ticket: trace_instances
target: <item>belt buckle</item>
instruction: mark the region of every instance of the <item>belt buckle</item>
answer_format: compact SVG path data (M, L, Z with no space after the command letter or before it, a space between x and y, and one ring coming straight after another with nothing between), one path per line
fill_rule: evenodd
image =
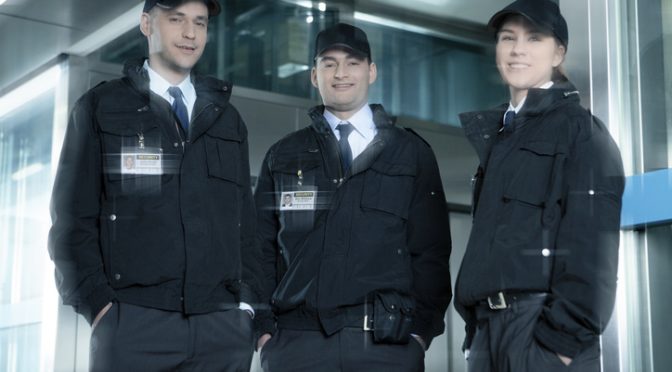
M493 296L488 296L487 299L488 304L490 309L495 310L500 310L508 308L508 304L506 302L504 295L504 293L500 291L495 298L495 301L493 301Z
M373 328L370 328L369 325L369 316L367 315L364 316L363 329L365 331L373 331Z

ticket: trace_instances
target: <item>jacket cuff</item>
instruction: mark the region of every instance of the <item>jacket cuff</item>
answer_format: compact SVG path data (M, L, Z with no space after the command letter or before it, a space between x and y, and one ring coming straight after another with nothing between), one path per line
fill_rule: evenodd
M238 295L238 301L252 305L258 303L257 296L250 286L244 282L241 282L240 287L240 289ZM256 312L256 307L255 310Z
M582 344L574 337L565 333L552 329L547 323L542 320L540 320L535 327L534 334L535 339L543 346L552 351L571 358L576 357L580 352L582 348Z
M466 350L470 349L476 330L476 326L468 323L465 326L465 338L463 342L462 349L463 353Z
M85 317L90 326L99 312L109 303L115 301L116 297L114 290L106 284L94 289L85 300L83 303L77 306L76 311Z
M273 335L276 333L277 329L276 325L275 318L272 312L267 310L263 310L258 312L254 319L254 329L255 349L256 347L256 341L263 335L267 333Z

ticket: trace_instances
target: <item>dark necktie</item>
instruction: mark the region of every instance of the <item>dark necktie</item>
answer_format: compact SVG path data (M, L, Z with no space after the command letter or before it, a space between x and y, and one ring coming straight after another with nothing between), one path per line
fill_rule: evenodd
M341 156L341 161L344 173L348 171L352 162L352 152L348 140L349 135L350 135L354 128L349 122L344 122L338 125L337 125L336 129L339 130L340 136L338 143Z
M508 131L512 131L513 129L513 123L515 116L515 111L511 110L505 113L503 121L504 125L504 130Z
M186 134L188 132L188 128L189 122L187 109L183 99L182 90L178 87L171 87L167 90L173 99L172 109L179 121Z

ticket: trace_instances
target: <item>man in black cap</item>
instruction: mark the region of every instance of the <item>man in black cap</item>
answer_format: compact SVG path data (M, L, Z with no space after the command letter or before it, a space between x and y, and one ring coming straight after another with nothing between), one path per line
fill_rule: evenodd
M466 322L467 335L464 345L469 372L558 372L565 371L600 372L600 335L607 325L614 306L618 265L620 210L624 183L623 168L618 148L603 123L580 105L579 93L561 70L569 40L567 25L556 4L548 0L517 0L490 18L489 25L496 36L496 65L510 92L510 102L494 109L460 114L462 125L480 160L474 183L474 222L455 288L455 307Z
M319 33L316 40L311 81L320 93L324 104L309 110L313 125L288 135L270 148L263 163L255 193L264 272L266 279L265 296L274 311L258 314L258 326L262 333L257 345L261 352L262 366L266 372L291 371L420 371L424 369L424 352L434 337L444 331L444 314L451 297L449 262L451 247L447 210L437 164L431 147L415 134L396 126L380 105L367 105L369 87L377 77L366 34L360 29L346 24L338 24ZM289 192L294 196L292 205L284 204L282 197Z
M146 1L140 27L148 42L149 58L126 63L123 78L99 85L85 94L75 105L70 118L53 191L49 250L56 267L57 286L65 304L71 305L92 324L90 369L94 371L249 371L253 351L252 306L261 294L255 239L255 219L249 172L247 132L244 122L229 101L232 85L209 77L192 76L191 71L205 49L209 19L221 11L217 0ZM125 159L134 159L134 167L126 167Z

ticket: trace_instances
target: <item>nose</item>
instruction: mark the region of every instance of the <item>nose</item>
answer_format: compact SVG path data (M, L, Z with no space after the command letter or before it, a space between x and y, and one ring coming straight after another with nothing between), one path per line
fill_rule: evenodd
M193 40L195 37L195 27L196 27L193 23L189 22L185 22L185 24L183 28L182 36L187 39Z
M512 47L511 52L512 55L524 55L526 52L526 44L524 39L522 38L517 38Z
M346 64L344 63L338 63L336 68L334 77L337 79L342 79L346 77L347 77L348 73L346 68Z

